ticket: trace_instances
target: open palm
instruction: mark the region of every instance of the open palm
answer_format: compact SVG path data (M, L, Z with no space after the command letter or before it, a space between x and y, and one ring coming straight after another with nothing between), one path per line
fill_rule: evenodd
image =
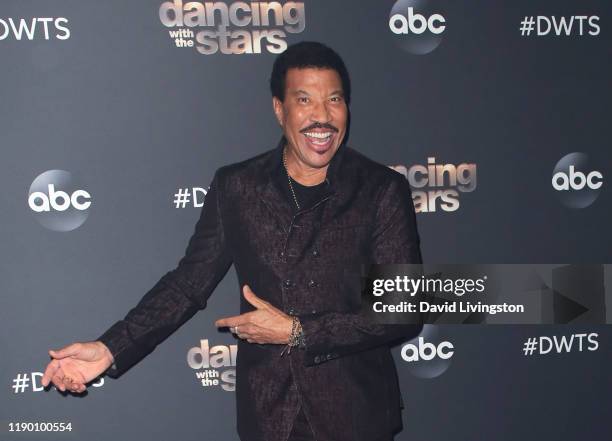
M86 384L97 377L109 368L113 361L112 355L106 346L100 342L73 343L57 351L50 350L49 353L53 358L47 366L41 382L45 387L51 382L62 391L68 390L79 393L86 390Z

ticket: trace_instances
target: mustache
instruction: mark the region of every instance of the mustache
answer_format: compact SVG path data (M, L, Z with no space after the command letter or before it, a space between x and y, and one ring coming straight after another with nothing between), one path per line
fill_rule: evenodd
M300 133L304 133L314 129L328 129L332 131L338 133L339 129L329 123L322 123L316 122L301 130L300 129Z

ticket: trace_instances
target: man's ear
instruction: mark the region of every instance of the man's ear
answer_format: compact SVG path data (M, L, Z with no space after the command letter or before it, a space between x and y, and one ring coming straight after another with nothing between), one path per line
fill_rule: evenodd
M284 119L283 105L281 101L276 97L272 98L273 109L277 120L280 126L283 127L283 117Z

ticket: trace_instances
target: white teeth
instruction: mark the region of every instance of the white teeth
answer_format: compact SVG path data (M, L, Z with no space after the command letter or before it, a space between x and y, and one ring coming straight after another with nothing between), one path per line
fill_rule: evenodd
M306 135L306 136L315 138L324 139L330 137L331 137L332 133L330 132L323 133L313 132L309 132L304 134Z

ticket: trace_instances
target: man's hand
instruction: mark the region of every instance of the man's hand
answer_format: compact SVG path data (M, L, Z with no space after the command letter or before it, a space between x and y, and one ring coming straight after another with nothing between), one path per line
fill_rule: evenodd
M56 351L50 349L49 354L53 359L47 366L42 379L42 384L45 388L52 381L57 388L62 391L68 390L75 393L83 393L86 389L86 384L97 377L109 368L113 362L113 357L106 345L99 341L74 343Z
M244 298L257 310L236 316L220 319L215 322L215 326L220 327L227 327L240 338L245 339L250 343L269 344L288 344L292 326L292 318L282 311L265 301L256 296L248 285L243 285L243 292Z

